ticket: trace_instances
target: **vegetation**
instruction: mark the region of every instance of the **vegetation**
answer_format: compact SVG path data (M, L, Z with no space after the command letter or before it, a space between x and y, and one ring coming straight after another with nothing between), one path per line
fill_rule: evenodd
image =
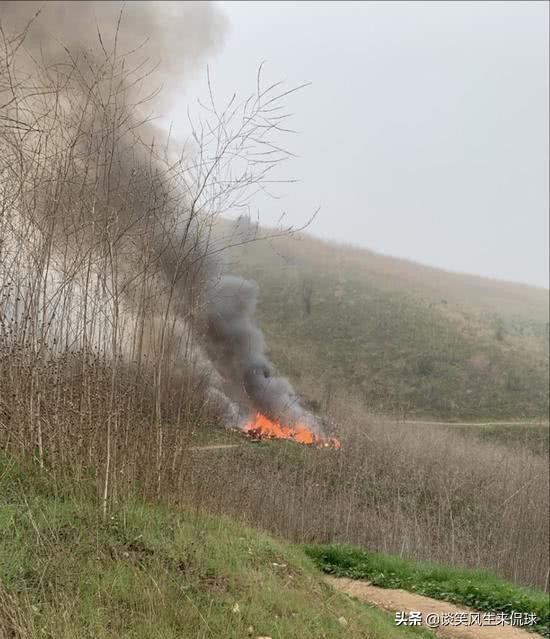
M503 424L496 422L493 424L475 425L450 425L444 427L455 429L467 436L475 437L483 441L492 441L504 444L512 448L520 449L526 447L536 453L548 455L549 449L550 431L548 424L540 423L524 424L526 423L518 424L507 423Z
M315 405L325 409L342 385L372 411L401 416L467 420L548 417L548 290L454 274L301 235L295 238L273 238L270 242L243 247L233 252L234 268L259 282L261 294L258 313L275 361Z
M500 579L493 574L484 571L459 569L439 564L414 562L398 557L372 553L357 547L341 545L310 545L305 548L307 555L314 559L323 571L336 576L367 580L376 586L403 589L431 597L465 605L480 611L535 613L539 622L533 628L543 635L550 636L550 602L547 594L542 592L520 587Z
M22 639L49 637L57 639L102 638L236 638L264 636L314 639L343 637L381 639L433 636L428 631L396 628L392 616L333 592L300 549L229 521L203 512L131 501L121 504L106 521L101 520L99 502L92 486L84 482L70 486L54 481L31 467L0 457L0 636Z
M283 238L260 244L229 232L242 273L254 276L263 288L259 312L276 360L343 443L340 450L317 449L288 442L248 443L241 434L222 431L223 415L212 386L213 371L204 350L204 279L227 244L215 234L217 215L247 200L278 162L269 141L278 98L261 90L241 105L209 106L195 137L199 155L170 162L155 142L155 131L131 118L143 107L134 94L149 69L117 57L102 45L101 54L43 64L34 56L29 74L22 73L23 38L0 33L1 111L0 138L0 445L3 451L0 492L0 611L8 624L23 636L241 636L249 629L278 636L400 637L386 616L336 596L324 585L309 559L287 543L346 542L416 560L443 561L457 567L485 567L514 582L548 589L548 467L546 450L538 434L528 443L513 431L408 424L378 414L460 417L535 417L547 414L547 336L541 291L452 276L304 238L297 244ZM236 444L235 448L196 450L207 442ZM249 530L249 525L288 540L279 542ZM249 147L259 131L260 149ZM233 157L242 170L230 169Z
M546 455L524 446L479 439L475 434L452 427L409 425L365 414L360 404L341 396L335 404L333 416L343 447L338 451L299 446L289 442L264 442L251 445L235 433L233 441L241 447L226 450L194 452L186 462L187 473L180 497L198 501L212 511L227 514L244 522L300 543L353 543L368 549L421 561L435 561L455 566L488 569L511 581L548 589L548 528L549 472Z

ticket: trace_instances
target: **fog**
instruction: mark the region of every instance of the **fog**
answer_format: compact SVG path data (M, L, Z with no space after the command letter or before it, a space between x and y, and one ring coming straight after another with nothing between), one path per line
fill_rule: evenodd
M285 166L281 177L298 178L299 183L280 185L274 189L279 199L259 196L250 212L266 224L275 224L284 212L286 224L301 224L320 206L309 233L456 271L548 287L548 90L548 2L306 2L218 2L217 6L228 22L225 41L209 62L212 85L220 101L236 92L244 96L255 89L257 66L265 59L265 81L286 80L289 86L311 81L312 85L287 99L298 134L285 142L299 156ZM199 70L174 115L176 131L183 132L184 108L191 96L206 96L206 69Z

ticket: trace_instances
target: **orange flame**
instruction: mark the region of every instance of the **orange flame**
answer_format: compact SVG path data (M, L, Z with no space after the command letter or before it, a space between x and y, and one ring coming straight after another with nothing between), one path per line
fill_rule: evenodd
M268 418L261 413L257 413L254 419L247 423L244 428L245 432L252 437L260 439L266 438L271 439L290 439L302 444L309 445L313 444L319 447L328 447L336 449L340 449L340 442L335 438L323 438L315 435L307 425L298 423L292 426L285 426Z

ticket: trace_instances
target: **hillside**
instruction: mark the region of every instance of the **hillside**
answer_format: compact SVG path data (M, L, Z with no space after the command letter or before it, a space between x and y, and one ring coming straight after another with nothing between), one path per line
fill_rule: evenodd
M458 419L539 418L548 415L548 290L449 272L347 246L325 242L304 234L247 243L232 249L231 269L257 281L260 287L258 314L274 360L316 408L326 408L335 392L344 388L362 400L369 409L391 414ZM224 223L224 234L235 232L235 224ZM242 221L237 233L243 233Z
M99 515L94 493L84 482L70 489L9 459L0 458L0 638L28 639L32 637L71 638L180 638L235 637L335 638L382 639L434 636L428 631L412 628L396 628L391 615L359 603L333 591L300 549L224 519L198 511L164 507L138 501L124 503L104 522Z

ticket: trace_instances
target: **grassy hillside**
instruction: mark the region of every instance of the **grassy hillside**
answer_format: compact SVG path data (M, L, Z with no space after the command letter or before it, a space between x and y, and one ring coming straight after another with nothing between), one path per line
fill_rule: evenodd
M200 512L135 502L122 505L103 522L94 494L84 482L69 490L30 469L0 457L0 637L27 639L31 637L86 638L233 638L266 636L302 639L345 637L383 639L434 636L426 631L395 627L392 616L334 593L300 549L235 524L226 518L209 516Z
M548 415L548 290L446 272L407 261L378 255L368 251L325 242L303 235L250 243L233 250L231 268L257 281L260 286L258 314L269 343L273 359L315 405L322 408L343 385L362 399L369 408L387 413L454 419L483 419L539 417Z

